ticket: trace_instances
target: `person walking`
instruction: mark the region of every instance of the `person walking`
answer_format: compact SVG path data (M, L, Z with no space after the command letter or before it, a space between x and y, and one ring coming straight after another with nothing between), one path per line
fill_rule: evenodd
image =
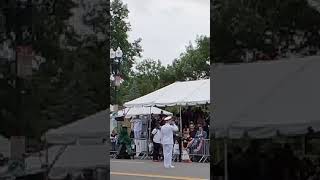
M154 149L153 154L153 161L157 162L161 159L159 158L160 156L161 140L161 127L159 123L158 123L154 126L157 126L153 129L152 133L153 139L153 145Z
M164 162L164 167L167 168L174 168L174 166L172 164L172 155L174 142L173 141L173 133L174 131L178 131L178 127L175 125L174 121L170 120L173 118L170 116L168 117L167 117L163 120L166 122L164 126L161 127L161 142L163 146Z

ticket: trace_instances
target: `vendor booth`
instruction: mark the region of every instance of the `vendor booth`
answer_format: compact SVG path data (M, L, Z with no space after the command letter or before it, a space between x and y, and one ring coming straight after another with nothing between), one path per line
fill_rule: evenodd
M136 153L137 155L141 153L142 152L146 152L147 150L147 145L146 147L147 142L148 132L148 124L150 120L149 114L159 115L161 113L168 116L169 115L173 115L172 113L161 109L156 107L150 107L152 108L146 107L141 107L143 106L140 107L134 107L126 108L117 112L115 116L114 113L110 113L110 122L111 120L113 126L111 131L115 129L120 124L125 127L128 127L128 134L130 134L131 130L131 118L133 118L138 115L140 120L141 118L142 126L142 134L141 139L135 140L136 149ZM119 123L118 124L114 117L123 117L123 121ZM118 132L119 131L121 129L117 128Z
M172 113L161 109L156 107L149 108L147 107L129 107L131 108L127 108L120 110L116 113L111 113L110 116L110 134L112 130L118 126L116 119L116 117L123 117L124 122L126 125L126 126L130 127L130 121L127 119L129 119L135 116L139 116L142 118L143 122L143 126L146 126L146 127L142 129L145 129L146 131L147 127L148 116L151 114L158 115L162 113L165 115L173 115ZM130 132L130 128L128 129Z
M124 120L129 119L135 116L139 116L146 121L147 120L149 115L151 114L158 115L162 113L165 115L170 116L168 115L172 116L172 113L161 109L156 107L149 108L147 107L129 107L131 108L126 108L119 111L115 113L111 113L110 116L110 128L112 128L111 131L118 126L116 118L118 118L122 117L122 119L120 120L126 121Z
M157 107L178 106L180 109L180 131L182 132L181 110L183 106L187 106L206 105L210 103L210 79L205 79L201 80L191 81L180 82L176 82L172 84L155 91L151 93L131 101L124 104L125 107L130 108L146 107L150 108ZM149 129L147 141L150 141L150 129ZM147 126L151 127L151 121Z
M150 108L155 107L178 106L180 107L180 118L181 116L181 106L189 106L209 104L210 102L210 79L204 79L204 80L177 82L162 88L158 90L146 95L131 101L124 104L125 107L148 107ZM180 126L180 131L182 128Z

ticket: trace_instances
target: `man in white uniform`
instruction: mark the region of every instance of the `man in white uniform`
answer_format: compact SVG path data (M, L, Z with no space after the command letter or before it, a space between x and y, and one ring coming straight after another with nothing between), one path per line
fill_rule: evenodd
M167 168L174 168L174 166L172 164L172 155L174 142L173 139L173 133L174 131L178 131L178 128L172 120L171 121L172 117L170 116L168 117L167 117L163 120L167 123L161 127L161 142L163 146L164 162L164 167Z

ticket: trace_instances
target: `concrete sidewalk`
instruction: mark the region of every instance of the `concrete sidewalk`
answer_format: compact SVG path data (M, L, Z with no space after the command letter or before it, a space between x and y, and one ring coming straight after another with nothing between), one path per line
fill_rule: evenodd
M136 180L147 180L151 179L156 180L165 179L188 180L201 180L210 179L210 163L172 163L176 167L173 169L165 169L163 166L163 162L154 162L151 160L110 160L110 172L111 180L121 180L125 179Z

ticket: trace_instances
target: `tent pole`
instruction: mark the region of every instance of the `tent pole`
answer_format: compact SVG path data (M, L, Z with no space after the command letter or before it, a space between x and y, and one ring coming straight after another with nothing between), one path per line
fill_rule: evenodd
M228 137L227 135L224 139L224 170L225 178L223 179L228 180L228 144L227 140L228 142ZM227 131L228 133L228 130Z
M303 156L305 156L306 152L306 137L304 134L302 137L302 148Z
M152 142L151 137L151 130L152 132L151 127L151 120L152 122L151 118L152 108L154 106L150 106L149 120L148 125L149 126L148 129L148 136L147 141L148 149L147 147L148 151L148 157L149 155L150 149L149 148L149 144Z
M180 104L180 131L182 135L182 109Z
M45 156L46 160L46 169L45 180L48 180L49 178L49 154L48 147L49 149L47 138L46 132L45 134L45 142L46 156L45 154L46 158Z
M179 158L181 161L182 157L181 159L182 154L183 142L183 136L182 121L182 109L180 104L180 134L181 132L180 136L179 140L180 138L180 148L181 146Z
M149 118L150 116L149 120L149 124L148 122L149 126L148 131L149 129L148 136L148 140L150 138L151 138L151 130L152 132L151 125L151 120L152 122L151 116L152 110L152 106L150 106L150 111ZM151 139L150 139L150 140L151 140Z

